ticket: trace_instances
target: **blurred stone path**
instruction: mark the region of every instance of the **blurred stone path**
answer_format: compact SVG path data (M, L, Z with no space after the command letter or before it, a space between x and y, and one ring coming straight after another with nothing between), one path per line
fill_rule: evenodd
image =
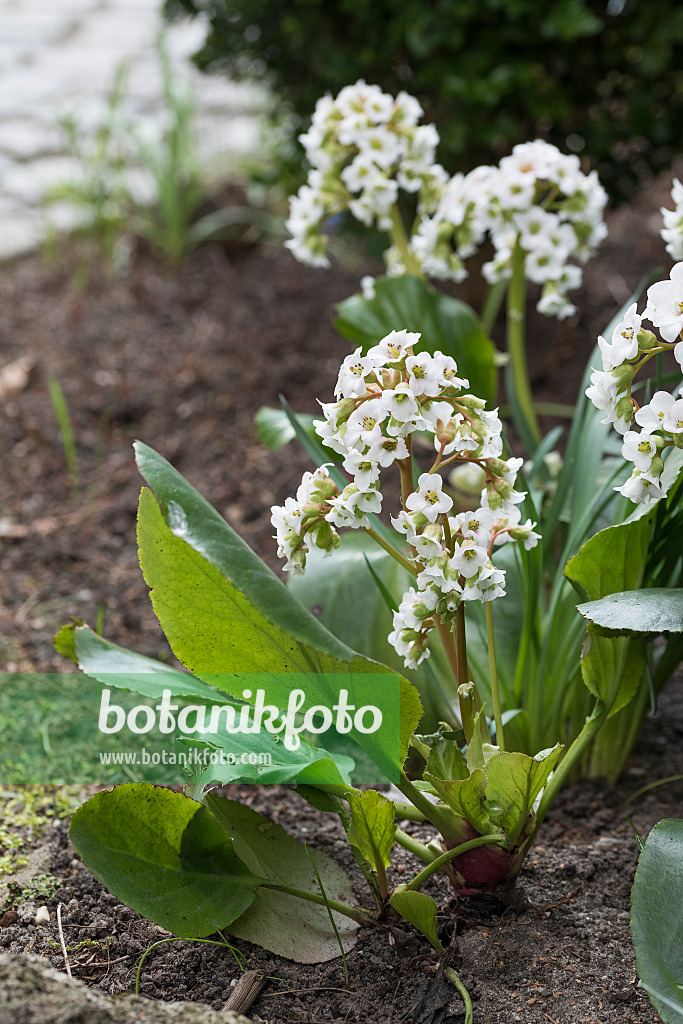
M130 66L123 113L143 131L159 128L163 107L161 78L155 44L161 25L161 0L0 0L0 260L34 249L44 237L47 216L61 227L70 227L67 208L47 215L42 203L46 189L59 182L77 177L78 164L69 153L58 118L71 111L83 125L95 126L102 118L118 66L124 61ZM255 148L258 138L258 115L265 101L259 89L198 72L187 60L203 39L204 25L197 19L168 27L166 36L173 67L194 83L199 154L209 173L216 175Z

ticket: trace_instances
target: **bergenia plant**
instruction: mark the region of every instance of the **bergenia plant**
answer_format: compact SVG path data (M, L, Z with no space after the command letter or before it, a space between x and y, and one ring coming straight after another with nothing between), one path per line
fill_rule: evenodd
M516 716L508 725L515 742L528 753L577 736L590 709L578 666L585 624L576 613L574 586L584 599L600 600L611 591L678 585L680 574L672 557L661 556L677 520L681 492L676 489L643 545L627 546L627 564L617 556L616 533L595 542L613 551L611 565L591 587L562 577L563 568L603 526L627 534L631 497L652 486L639 465L662 471L661 454L676 442L638 439L636 476L614 496L617 448L607 425L581 392L574 410L546 403L543 411L572 416L563 459L554 448L562 432L557 427L542 441L526 366L525 316L527 283L540 288L539 311L562 318L575 312L567 294L581 283L583 267L607 232L603 217L607 197L594 172L585 174L577 158L538 140L518 146L496 166L478 167L468 175L445 176L432 150L414 199L399 183L401 156L390 167L396 201L389 213L363 222L388 232L391 244L384 255L390 277L363 283L363 293L340 303L337 327L366 355L381 333L399 324L422 330L422 348L453 355L478 396L493 399L493 352L451 297L438 293L427 278L460 281L468 274L468 262L485 243L493 246L493 256L482 268L489 287L480 323L488 331L505 294L507 303L506 333L508 366L507 395L517 433L532 459L523 467L528 480L523 517L537 522L538 548L514 558L501 551L494 560L498 570L505 568L517 600L513 611L493 612L502 652L499 676L503 707ZM395 99L359 82L335 98L325 97L317 107L311 131L302 138L312 170L308 183L292 201L292 211L302 211L301 200L316 194L320 200L290 222L292 252L306 262L327 266L328 243L342 210L358 218L357 199L365 193L350 172L364 146L364 134L381 106L387 131L402 134L390 111L405 107L405 95ZM632 660L641 669L637 700L609 726L609 741L599 740L582 770L615 778L622 768L647 707L675 665L677 646L670 643L664 658L651 645ZM639 329L632 301L613 320L600 344L607 365L588 391L606 408L621 408L634 417L630 380L640 366L674 348L674 336L622 364L624 343ZM314 565L305 584L292 578L292 590L310 607L330 608L337 571L339 592L352 572L359 587L369 577L360 544L327 569ZM336 601L337 627L372 655L386 661L375 631L361 640L362 612L351 607L340 617ZM472 608L470 662L482 679L488 659L486 616ZM447 474L457 493L465 472L473 480L463 506L471 509L481 487L481 468L471 462ZM436 658L415 676L430 709L437 682L449 698ZM681 242L680 183L672 192L677 211L664 211L669 252ZM373 564L398 603L405 587L375 556ZM412 106L415 116L403 140L403 155L408 154L408 137L417 127L418 107ZM656 399L672 408L676 400L669 393ZM406 214L414 219L410 228L403 225Z
M338 484L339 468L325 465L305 476L295 498L272 510L279 550L292 574L304 573L310 550L332 553L339 544L337 528L363 529L396 561L408 584L389 638L408 666L424 660L431 632L443 646L458 688L456 719L425 735L415 732L423 712L414 686L339 641L301 605L188 483L150 448L136 444L137 462L152 490L142 489L138 518L140 559L156 612L174 652L191 674L120 649L80 623L62 629L56 647L106 687L107 715L112 707L109 687L132 690L161 703L143 711L147 720L176 711L182 700L198 701L177 715L179 745L211 755L185 761L185 794L141 783L96 794L72 818L71 840L92 872L126 903L182 937L198 937L223 929L284 955L312 963L352 947L358 926L382 927L393 910L417 928L440 953L436 902L419 890L438 871L456 895L489 892L512 883L558 789L613 709L629 700L633 641L593 637L598 660L586 682L595 694L594 709L563 758L561 744L529 754L507 748L498 692L492 618L487 613L490 679L474 680L467 660L465 605L490 605L505 593L505 573L492 563L493 548L511 542L532 552L539 536L519 511L525 495L516 487L520 460L504 456L500 419L468 390L452 357L418 351L419 335L400 329L343 361L333 402L326 406L317 430L342 460L351 482ZM356 906L347 876L326 857L312 854L267 819L213 791L217 784L266 781L292 784L319 810L337 814L370 891L370 907ZM315 717L331 708L332 679L342 680L345 707L358 708L393 679L400 704L395 740L354 720L345 730L398 792L395 798L378 789L359 789L352 783L353 759L316 745ZM456 513L440 474L456 462L478 466L485 479L479 505L472 512ZM392 535L376 516L383 504L381 472L394 467L402 488ZM396 843L423 862L413 877L391 888L387 873ZM438 834L426 843L402 827L403 821L428 823ZM650 525L643 519L631 523L628 543L641 543ZM308 736L289 714L292 687L297 698ZM452 965L444 973L463 994L471 1021L470 1001ZM229 723L225 731L208 729L206 712ZM586 579L579 557L572 578ZM264 679L273 703L263 706ZM269 714L267 732L254 725ZM288 745L287 729L299 737Z

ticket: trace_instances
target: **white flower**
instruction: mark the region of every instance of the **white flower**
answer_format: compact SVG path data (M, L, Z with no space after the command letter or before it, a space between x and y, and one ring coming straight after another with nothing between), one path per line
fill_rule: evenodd
M646 503L657 500L665 496L665 493L659 485L659 478L655 479L648 474L644 473L640 473L636 470L630 479L623 485L614 489L635 503Z
M670 273L670 280L656 283L649 288L647 294L648 302L643 316L651 321L659 330L665 341L672 342L676 340L683 329L683 261L673 267Z
M344 440L348 448L361 446L363 448L372 443L373 432L376 426L387 418L389 413L380 398L370 398L359 405L349 417L346 423L346 429Z
M635 420L641 427L645 434L650 434L654 431L662 428L665 417L675 402L673 398L669 393L662 391L658 391L654 395L649 404L642 407L635 413Z
M375 278L369 275L365 275L361 278L360 282L363 298L367 300L372 300L375 296Z
M429 474L425 473L418 478L418 490L410 494L405 502L406 508L410 511L422 513L428 521L434 523L442 513L450 511L453 504L452 498L442 492L443 480L439 474Z
M373 365L380 366L386 363L398 362L406 356L407 350L419 342L420 334L410 333L406 330L393 331L385 337L376 345L369 349L367 354L373 361Z
M373 373L374 368L372 359L368 356L363 356L360 346L354 353L346 357L341 365L335 390L335 397L348 398L363 396L367 393L367 386L364 378Z
M634 463L636 469L642 472L649 472L652 460L657 453L657 446L650 434L633 431L627 431L624 436L624 443L622 447L622 457Z
M681 433L683 430L683 398L678 398L669 408L665 414L662 423L662 429L669 433ZM680 392L683 393L683 388Z
M453 555L450 560L452 565L467 579L477 574L480 569L488 563L489 559L487 550L469 539L464 539L461 544L457 544Z
M355 449L350 451L342 464L344 469L354 477L354 482L359 488L364 489L376 483L379 479L380 471L378 463L371 460L365 455Z
M613 332L611 345L607 343L604 338L598 337L598 343L601 351L604 371L610 371L621 365L624 361L633 360L638 354L638 346L637 335L640 330L642 318L636 312L637 307L635 303L630 306L625 315L624 320L617 325Z
M662 239L667 243L666 250L673 259L678 261L683 260L683 186L678 179L673 179L672 198L676 206L675 210L661 209L664 222L664 226L661 232Z

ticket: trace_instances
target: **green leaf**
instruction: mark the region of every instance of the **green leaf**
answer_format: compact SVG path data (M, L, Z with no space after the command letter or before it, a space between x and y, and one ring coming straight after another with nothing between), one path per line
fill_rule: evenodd
M426 894L421 892L404 889L394 893L390 900L392 907L406 920L423 934L428 940L434 949L440 952L444 948L438 938L436 920L437 906L434 900Z
M486 788L487 808L491 822L506 833L510 847L515 845L523 829L534 802L545 785L559 758L562 748L559 744L549 751L543 751L534 757L518 752L500 752L489 758L486 768L488 783Z
M570 581L584 601L597 601L612 593L638 589L642 583L647 557L648 545L656 512L653 508L647 515L602 530L587 541L580 550L566 565L564 574ZM612 715L629 703L636 691L645 663L644 646L639 640L615 639L600 636L588 629L581 658L582 679L590 692L607 704Z
M198 792L211 786L238 783L282 785L294 782L311 785L329 785L342 786L350 784L350 774L354 767L354 760L341 754L333 755L302 740L297 750L289 750L277 736L262 731L256 734L240 733L212 735L207 742L194 739L180 739L185 746L214 749L218 754L223 751L224 758L217 757L217 763L198 768L191 776L191 782ZM246 764L240 761L240 755L246 755Z
M394 804L376 790L366 790L359 793L349 794L348 801L352 816L352 821L347 834L349 842L353 845L375 870L387 869L391 862L391 850L394 844L396 831Z
M457 816L469 822L480 835L487 835L499 830L490 820L486 804L487 777L483 770L477 769L467 779L450 781L440 779L428 772L424 772L424 778L432 787L441 800L451 808ZM457 845L456 838L460 843L472 837L470 833L463 828L460 836L453 837L449 836L449 845Z
M587 602L577 606L577 611L590 621L593 631L605 635L633 635L683 632L683 588L651 588L614 593L599 600Z
M256 412L255 421L259 441L271 451L276 451L291 441L297 435L284 410L263 406ZM299 422L311 438L317 438L313 424L314 420L320 419L314 415L298 413ZM334 453L330 453L331 460Z
M474 311L464 303L441 293L431 291L423 281L416 277L405 275L399 277L385 277L375 281L375 296L367 300L361 295L352 296L337 305L338 318L334 325L344 336L361 346L364 352L392 331L405 329L421 333L420 351L432 352L439 350L455 359L460 373L469 380L471 391L488 402L494 401L497 387L497 375L494 363L494 346L482 329Z
M232 924L253 902L255 890L262 881L241 860L225 831L206 808L178 793L146 784L120 785L111 791L98 793L76 811L72 819L70 835L72 843L91 872L116 896L136 911L177 935L184 937L204 936Z
M683 1024L683 821L678 819L663 819L652 829L640 857L632 892L631 929L635 948L637 968L643 985L661 1019L669 1024Z
M584 601L595 601L609 594L639 588L642 579L650 534L656 513L653 509L649 514L637 520L606 528L589 539L575 556L568 561L564 573Z
M270 675L269 701L286 708L290 690L286 676L293 672L306 674L306 701L301 710L314 705L333 706L339 691L325 681L325 673L342 674L348 679L349 700L357 706L375 703L378 692L368 677L389 672L386 667L364 658L335 638L288 591L207 502L160 456L139 443L136 448L141 471L154 488L156 497L144 488L141 494L138 522L140 561L157 616L177 657L200 677L216 683L218 675L265 673ZM417 693L407 680L395 678L400 693L400 748L398 753L390 722L373 734L352 734L385 774L390 774L407 753L408 742L422 711ZM240 693L239 678L235 678L234 689ZM226 689L228 684L223 678L220 687Z
M470 772L462 752L455 741L436 734L434 737L422 737L423 740L433 740L429 744L429 754L426 769L431 775L446 781L464 780L469 777Z
M172 697L189 697L220 704L230 703L224 694L187 673L109 642L85 625L64 626L58 635L65 638L69 632L76 662L85 674L106 685L137 692L146 697L161 699L163 690L170 690Z
M288 894L260 888L250 909L229 927L229 931L237 937L256 943L277 954L302 963L315 963L327 961L339 955L339 948L325 907L301 900ZM272 882L316 893L320 892L314 871L305 848L279 826L242 804L211 794L206 797L206 805L216 817L233 841L236 853L252 871ZM341 867L321 852L309 848L328 899L355 905L351 884ZM335 912L334 917L345 952L353 947L358 924Z

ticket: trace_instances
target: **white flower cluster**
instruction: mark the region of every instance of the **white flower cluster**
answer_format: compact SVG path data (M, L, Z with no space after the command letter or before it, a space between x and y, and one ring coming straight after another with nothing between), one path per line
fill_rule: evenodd
M421 208L433 208L437 189L447 178L445 170L434 162L438 136L435 126L418 124L423 112L417 100L403 91L395 98L362 80L344 88L334 100L328 94L317 102L309 131L300 137L311 167L307 182L292 199L287 227L293 237L285 243L299 260L312 266L329 266L326 254L327 239L322 232L324 221L347 208L355 218L368 227L376 223L381 230L390 230L391 212L401 190L419 194Z
M462 281L467 275L464 261L475 253L486 237L490 237L494 247L494 258L482 268L487 281L493 283L510 277L514 250L518 244L523 249L525 276L531 281L543 285L538 311L561 319L575 312L565 293L581 285L582 271L571 259L586 263L607 233L603 217L607 196L595 173L582 174L578 157L563 154L554 146L541 140L515 145L511 155L502 159L498 166L481 166L466 175L456 174L444 188L436 212L431 216L424 216L409 244L426 274L438 278Z
M521 540L528 549L539 540L530 521L522 524L519 506L525 496L513 488L522 459L502 459L501 424L496 411L487 412L481 399L462 393L469 383L458 377L455 360L440 353L414 353L419 334L392 332L364 355L360 348L342 362L335 391L336 403L321 404L325 418L315 424L323 443L343 456L343 467L353 479L340 493L322 468L306 476L295 498L273 509L272 522L276 528L279 554L288 560L284 568L303 573L306 547L311 539L328 554L340 542L333 527L369 528L367 513L381 511L380 471L397 461L410 480L411 436L416 430L432 435L437 458L431 472L423 473L393 524L411 550L417 587L404 594L389 640L411 668L428 655L427 636L435 621L450 622L462 600L490 601L504 593L504 572L491 564L492 547L507 540ZM485 475L480 507L473 512L451 515L453 504L436 469L458 460L479 466Z
M661 211L664 222L664 226L661 232L662 239L667 243L666 250L673 259L678 261L683 260L683 185L678 179L674 179L671 196L676 208L672 211L662 207Z
M683 340L679 340L683 331L683 262L673 266L669 281L658 282L648 289L646 307L642 315L637 314L635 302L614 330L611 343L598 339L603 365L602 371L594 370L586 394L597 408L607 412L604 422L612 423L617 431L624 436L622 455L635 465L630 479L617 490L636 503L654 501L666 495L662 480L664 465L662 454L665 449L674 446L683 448L683 386L679 390L678 400L667 392L657 391L648 404L639 408L631 395L631 386L637 371L656 353L671 351L683 370ZM657 327L664 341L660 342L652 332L641 327L643 319ZM640 431L631 429L634 424L640 427Z

